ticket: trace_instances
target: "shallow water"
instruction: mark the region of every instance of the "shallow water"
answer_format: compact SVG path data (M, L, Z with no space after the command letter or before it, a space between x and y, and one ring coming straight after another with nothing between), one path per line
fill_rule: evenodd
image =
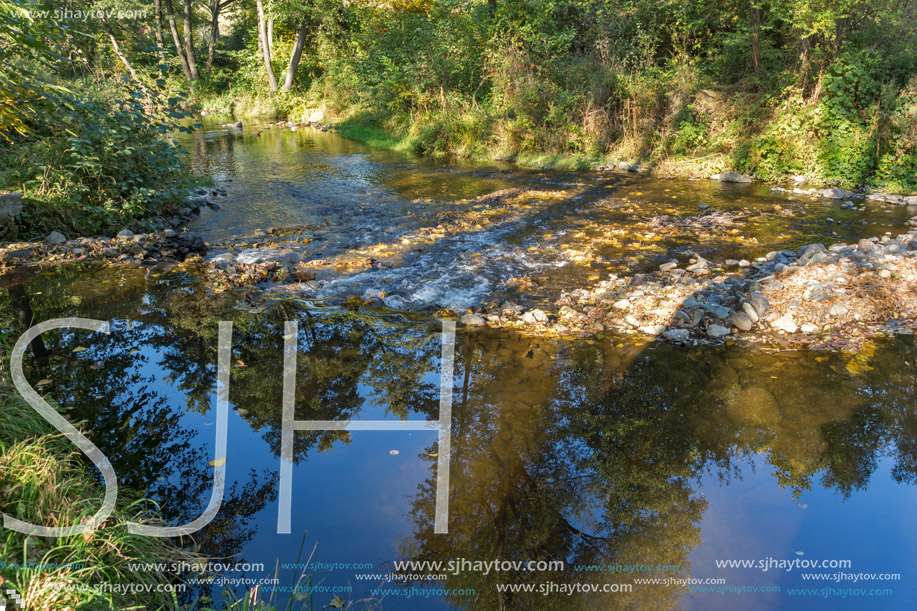
M229 577L262 579L274 576L275 565L313 560L325 564L308 568L314 608L323 608L335 594L351 601L380 600L382 609L913 609L917 551L909 544L917 474L917 342L904 335L868 345L859 355L805 351L766 353L736 346L686 349L653 343L629 346L596 339L556 342L506 332L458 330L453 369L448 534L434 534L434 511L440 453L436 432L409 431L296 432L294 452L291 534L278 534L284 321L299 321L295 417L298 420L436 420L440 414L441 322L421 312L338 307L324 301L289 297L249 306L239 294L211 294L194 272L67 266L56 271L5 279L0 307L12 336L21 332L15 315L38 321L75 315L112 322L110 336L75 330L47 332L27 359L27 379L56 401L72 421L83 421L90 437L114 463L121 485L140 489L161 503L165 516L177 524L193 520L207 505L213 461L218 321L233 321L227 468L228 487L216 521L193 537L201 552L264 565ZM605 221L625 196L651 209L663 193L678 192L682 211L699 205L746 210L788 203L762 189L638 178L559 175L446 166L377 152L326 133L301 131L260 137L223 135L218 129L197 137L219 179L233 176L223 210L196 222L211 241L253 230L258 224L313 223L337 210L348 230L327 236L332 248L347 249L345 234L369 231L375 212L354 213L359 197L371 202L388 223L378 229L393 239L419 197L437 197L434 206L456 205L452 200L543 180L614 183L609 204L564 201L474 245L444 238L441 263L466 249L490 247L474 274L492 272L494 283L514 269L499 271L494 250L511 248L493 236L550 258L552 237L580 212ZM414 580L414 591L381 577L394 570L393 561L564 561L563 570L415 570L406 573L444 575L426 586ZM806 203L809 217L780 217L776 228L760 227L758 249L830 239L818 215L840 217L836 203ZM819 570L770 566L768 559L849 561L850 565ZM287 601L300 570L280 565L274 601ZM541 278L573 284L590 272L573 264ZM852 212L848 237L884 229L886 220L852 223L862 213ZM900 580L835 581L836 573L900 574ZM632 591L568 595L562 588L609 584ZM718 560L753 560L755 568L718 568ZM716 256L729 256L729 243L704 243ZM498 586L532 587L534 590L498 593ZM413 279L417 263L404 264L405 278ZM684 584L684 580L722 579L726 582ZM270 599L270 587L261 585L259 597ZM220 586L194 588L219 595ZM351 190L360 179L368 194Z
M469 308L496 296L543 307L557 299L562 291L590 285L608 274L642 272L674 257L684 260L693 252L718 260L759 257L771 251L819 241L825 244L904 230L913 210L875 203L860 204L860 210L842 210L839 202L771 192L768 186L723 184L709 181L661 180L637 175L541 172L492 165L456 164L376 150L318 129L260 129L254 125L239 130L223 128L212 117L184 143L197 167L210 172L228 196L219 199L221 210L207 210L189 226L214 243L273 227L311 227L276 240L308 261L319 259L379 260L371 269L363 265L323 279L321 287L304 293L309 297L383 297L387 306L399 309ZM491 217L473 199L509 187L540 192L511 215ZM652 223L655 217L683 218L707 211L740 215L732 225L713 230L677 229L670 223ZM468 228L413 247L415 232L473 212L484 212Z

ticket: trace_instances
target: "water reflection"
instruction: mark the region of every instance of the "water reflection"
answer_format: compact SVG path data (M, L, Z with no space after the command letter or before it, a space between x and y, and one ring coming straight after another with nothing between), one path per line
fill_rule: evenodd
M419 560L566 560L568 569L547 575L522 571L449 573L441 587L475 589L476 595L410 601L389 597L383 608L432 608L445 604L478 609L674 608L698 597L682 587L638 586L628 593L571 596L557 592L497 592L497 584L632 583L633 577L687 577L711 568L693 566L706 541L705 514L724 510L706 491L718 482L726 492L759 469L774 473L773 485L800 506L821 489L837 492L836 503L867 494L884 460L894 481L909 485L917 475L917 345L910 336L882 342L857 355L807 352L765 353L733 347L686 349L662 345L620 346L589 340L562 344L487 331L460 335L456 346L449 535L433 535L436 455L435 435L408 442L403 465L386 472L384 492L375 492L403 513L385 517L392 510L366 490L367 460L379 462L394 435L377 444L339 431L296 434L296 480L311 485L293 507L294 530L305 530L341 560L413 558ZM204 552L219 555L243 554L250 562L294 561L299 537L276 537L276 473L279 462L283 320L297 319L301 328L296 395L296 419L436 419L438 411L439 328L437 322L386 312L326 308L286 300L255 311L233 295L210 296L192 275L71 269L39 276L7 290L2 306L9 319L29 308L36 321L65 316L115 319L110 337L79 332L44 335L44 369L29 376L33 384L46 375L53 383L44 388L111 458L123 484L152 494L172 521L185 522L199 515L209 492L217 320L234 321L230 400L236 416L229 426L240 443L231 443L227 477L234 482L216 522L195 537ZM677 566L677 571L613 574L573 568L617 563ZM350 574L327 575L328 583L351 583L359 599L371 588ZM340 524L339 502L368 525ZM333 488L310 487L331 477ZM873 528L856 515L858 529ZM782 598L776 606L795 607Z

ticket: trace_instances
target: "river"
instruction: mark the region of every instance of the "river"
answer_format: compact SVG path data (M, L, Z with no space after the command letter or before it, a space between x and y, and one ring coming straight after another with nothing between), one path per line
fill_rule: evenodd
M29 381L51 396L113 462L121 485L146 492L174 524L188 523L202 512L210 495L215 459L225 459L227 486L217 518L187 542L206 554L256 565L225 573L231 580L279 578L277 587L261 584L257 596L285 606L295 586L294 603L322 608L338 596L362 608L405 609L766 609L915 608L917 551L901 541L912 526L917 472L917 346L912 336L887 337L868 344L860 352L764 351L738 345L686 347L597 336L556 340L491 329L457 328L452 367L443 375L443 325L435 310L473 308L498 298L549 308L558 296L610 273L632 273L693 252L720 259L760 256L771 250L899 231L909 216L905 210L787 197L766 187L650 178L641 175L566 173L427 159L376 150L316 129L227 130L211 120L184 141L193 163L227 191L218 210L206 210L190 227L212 243L244 240L267 227L296 228L277 244L317 258L358 258L379 252L377 264L321 276L309 287L254 305L240 293L213 293L195 270L66 266L22 278L0 301L9 318L29 308L37 320L76 316L111 321L110 335L73 329L44 334L44 352L26 360ZM284 345L296 341L295 420L389 421L391 430L296 431L292 443L291 534L280 534ZM232 321L227 451L215 457L218 322ZM694 215L705 208L736 218L725 231L667 230L665 218ZM467 228L397 251L405 237L471 213ZM512 188L539 192L510 214L488 210L487 195ZM444 395L451 395L448 447L434 430L397 424L440 419ZM447 533L434 533L442 466L448 467ZM396 572L394 562L406 559L443 563ZM563 561L563 567L512 567L510 562ZM342 301L353 295L378 298L372 307ZM298 321L298 335L285 337L286 321ZM192 587L219 597L221 586ZM413 575L405 586L392 572Z

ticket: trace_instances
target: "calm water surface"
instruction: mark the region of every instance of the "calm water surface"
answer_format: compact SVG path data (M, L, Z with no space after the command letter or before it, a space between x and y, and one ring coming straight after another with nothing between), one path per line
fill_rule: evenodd
M545 341L504 332L459 330L455 345L448 534L433 534L438 446L434 431L297 432L294 444L292 535L277 535L284 321L299 321L295 418L302 420L436 420L440 410L441 322L414 308L347 309L323 300L284 298L254 309L238 296L210 294L195 272L69 267L5 280L0 305L8 320L83 316L112 322L110 336L81 331L48 332L26 361L29 381L52 380L43 388L113 461L121 484L147 492L175 524L192 521L207 503L212 478L218 321L233 322L227 492L217 520L194 537L201 552L266 566L228 577L262 579L279 572L275 601L286 601L300 571L285 565L305 561L315 549L308 583L324 588L296 602L319 610L332 600L331 588L351 588L344 600L380 599L383 609L910 609L917 606L913 508L917 499L917 345L910 335L884 339L858 354L802 352L763 353L734 346L687 349L657 344L615 344L608 340ZM211 126L190 140L195 164L206 164L228 191L221 210L195 222L212 242L272 226L332 223L321 246L327 252L349 249L347 239L396 240L401 233L432 220L421 209L464 205L460 200L504 188L559 184L575 197L484 236L456 238L429 256L441 266L436 272L411 262L400 268L403 282L448 269L446 254L487 245L482 264L465 270L494 286L517 269L492 263L498 249L520 249L538 261L560 248L552 235L577 215L624 225L623 197L648 215L667 193L682 214L694 214L699 205L747 211L799 205L800 215L781 215L749 229L757 238L753 250L894 230L904 213L839 212L837 203L789 201L764 189L626 177L551 174L437 163L373 151L328 133L310 131L231 134ZM554 571L411 571L442 575L432 583L386 583L382 577L401 559L434 561L563 560L566 568ZM701 240L671 245L729 256L734 243ZM630 592L567 594L562 588L630 584ZM900 574L900 580L835 581L835 574ZM786 561L850 561L846 568L802 569ZM602 267L633 255L624 244L607 252ZM529 270L550 289L554 277L547 266ZM725 560L752 560L752 569L717 566ZM565 275L593 274L592 267L567 265ZM430 303L453 299L444 289ZM517 592L497 592L504 585L520 585Z

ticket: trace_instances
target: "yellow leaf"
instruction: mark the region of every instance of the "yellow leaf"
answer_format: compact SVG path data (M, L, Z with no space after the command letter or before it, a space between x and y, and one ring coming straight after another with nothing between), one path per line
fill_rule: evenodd
M400 452L397 450L390 450L389 454L392 455L398 455Z
M74 349L71 351L74 353L82 352L88 349L85 347L78 347Z
M225 457L221 457L214 460L209 461L209 465L217 468L221 467L226 464L226 459Z

